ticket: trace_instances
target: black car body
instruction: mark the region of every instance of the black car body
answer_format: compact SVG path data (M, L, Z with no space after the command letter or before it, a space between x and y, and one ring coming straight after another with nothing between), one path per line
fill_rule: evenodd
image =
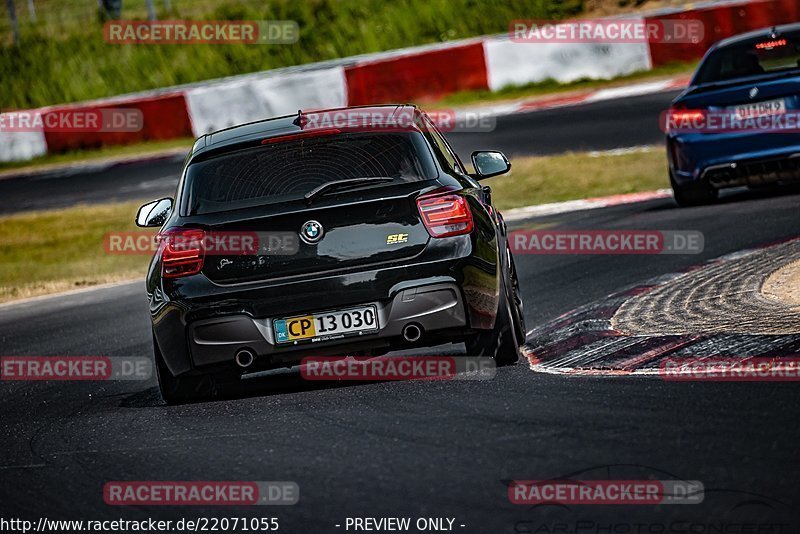
M392 349L465 341L470 355L488 355L500 363L516 362L525 333L519 291L502 216L492 207L490 189L479 185L476 179L505 173L511 166L499 152L474 152L475 175L468 175L463 164L427 116L414 106L380 106L323 111L359 115L358 125L333 128L310 125L307 113L241 125L200 137L188 155L174 201L166 198L143 206L136 217L139 226L161 226L162 245L150 264L146 283L152 321L156 363L162 393L167 401L180 401L208 395L218 383L237 379L244 372L289 366L310 355L380 354ZM173 247L170 236L236 235L267 235L279 245L252 253L231 253ZM330 321L318 317L354 308L348 326L363 322L365 328L331 336L319 331L310 339L289 339L311 324L324 332Z
M791 24L754 31L720 41L709 49L687 89L675 99L668 116L668 124L684 126L668 128L666 139L670 178L677 202L682 205L702 204L714 200L721 189L742 186L755 187L800 182L800 86L800 24Z

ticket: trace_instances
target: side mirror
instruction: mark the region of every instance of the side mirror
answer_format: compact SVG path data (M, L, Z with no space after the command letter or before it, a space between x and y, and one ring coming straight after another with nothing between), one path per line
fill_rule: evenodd
M158 200L145 204L138 209L135 221L136 225L140 227L160 227L166 222L173 207L173 202L172 198L163 198Z
M510 170L511 164L501 151L476 151L471 154L472 162L479 180L503 174Z

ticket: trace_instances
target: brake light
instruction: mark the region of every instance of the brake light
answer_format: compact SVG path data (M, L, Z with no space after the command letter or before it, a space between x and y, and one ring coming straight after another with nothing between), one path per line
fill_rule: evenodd
M701 120L705 117L705 113L700 110L686 110L674 109L670 111L670 117L675 121L694 121Z
M771 50L778 47L786 46L787 44L786 39L778 39L769 41L756 44L755 48L761 50Z
M473 227L473 218L466 200L463 196L451 193L443 194L428 195L418 198L417 204L423 222L430 235L438 238L465 234L471 232Z
M666 115L665 131L682 130L697 130L701 129L705 123L706 112L702 110L675 108L670 108Z
M197 229L178 229L162 234L160 246L161 250L162 274L163 278L177 278L197 274L202 268L204 260L204 249L205 231Z
M289 134L263 139L261 142L262 145L266 145L296 140L307 139L340 134L342 130L335 128L321 128L302 132Z

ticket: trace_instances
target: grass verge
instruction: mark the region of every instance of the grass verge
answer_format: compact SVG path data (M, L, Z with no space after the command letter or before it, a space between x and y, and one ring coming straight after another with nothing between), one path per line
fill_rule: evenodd
M114 281L144 277L149 257L142 255L110 255L105 252L104 237L106 232L136 230L133 220L140 201L99 205L82 205L65 209L31 212L0 217L0 302L80 288Z
M641 150L614 152L569 153L551 156L512 158L512 170L510 174L489 179L482 183L491 186L494 204L501 210L546 203L618 194L648 191L668 187L666 156L660 147L646 147Z
M127 202L102 205L83 205L65 209L25 213L0 217L0 302L62 291L120 280L144 278L150 255L113 255L106 253L104 246L105 233L137 230L132 221L140 202ZM655 149L622 153L573 153L555 156L514 158L512 174L490 179L485 184L492 186L494 201L500 209L604 195L652 190L666 186L666 164L663 150Z

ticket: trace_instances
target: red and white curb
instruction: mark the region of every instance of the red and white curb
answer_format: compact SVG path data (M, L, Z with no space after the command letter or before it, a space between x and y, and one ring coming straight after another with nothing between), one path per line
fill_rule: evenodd
M800 338L791 309L762 305L758 296L761 277L765 278L773 271L769 266L761 273L763 265L780 265L796 256L800 250L798 237L729 253L679 271L661 275L570 311L529 331L522 352L533 372L553 375L576 376L639 376L664 377L663 366L668 359L712 362L716 359L748 360L766 358L779 362L797 357ZM740 328L737 313L734 329L682 325L680 330L643 330L637 334L627 332L628 328L617 329L619 313L635 299L650 301L660 309L667 300L652 301L665 296L682 308L681 298L697 302L723 298L730 303L730 292L714 284L730 282L742 289L734 293L744 299L751 299L741 311L746 311L757 320L745 316L743 322L749 328ZM685 311L685 315L695 317L725 313L712 303L704 314L697 309ZM786 330L779 333L758 328L757 321L771 325L777 322L776 316ZM638 317L644 313L641 308L627 310L628 317ZM688 378L696 375L677 370L675 374ZM673 309L666 314L675 317Z
M671 189L660 189L655 191L613 195L604 197L592 198L537 205L511 209L503 211L503 217L506 222L518 221L534 217L566 213L577 211L596 209L648 201L658 199L669 198L673 195Z

